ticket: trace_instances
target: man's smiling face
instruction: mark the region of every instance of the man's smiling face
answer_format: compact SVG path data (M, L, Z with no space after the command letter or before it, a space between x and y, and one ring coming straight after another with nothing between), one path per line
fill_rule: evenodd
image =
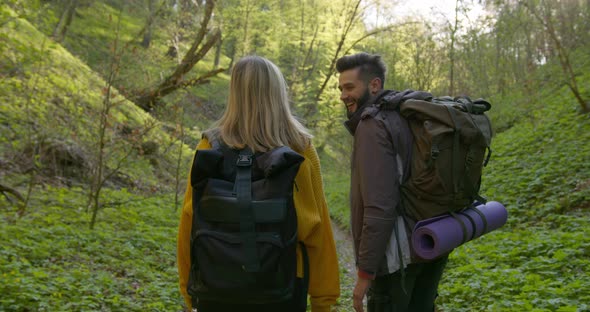
M366 103L371 95L368 84L362 80L359 73L360 69L359 67L341 72L339 78L339 85L338 87L341 92L340 98L347 108L349 116Z

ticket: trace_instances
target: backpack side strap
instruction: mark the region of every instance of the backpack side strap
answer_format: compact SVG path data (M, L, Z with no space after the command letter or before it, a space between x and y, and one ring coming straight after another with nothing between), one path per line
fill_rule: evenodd
M301 242L299 242L302 255L303 265L303 293L304 295L306 301L307 299L307 295L309 287L309 260L306 247L304 243L300 241Z

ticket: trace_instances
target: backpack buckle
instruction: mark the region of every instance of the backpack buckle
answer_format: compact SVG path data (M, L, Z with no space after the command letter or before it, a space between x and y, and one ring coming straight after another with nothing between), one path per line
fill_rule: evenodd
M465 160L466 167L467 167L471 166L474 160L473 150L472 149L468 149L470 150L468 151Z
M430 156L432 160L436 160L438 157L440 153L440 151L437 145L433 145L431 149Z
M252 155L238 155L237 163L237 166L242 167L251 166L252 164Z

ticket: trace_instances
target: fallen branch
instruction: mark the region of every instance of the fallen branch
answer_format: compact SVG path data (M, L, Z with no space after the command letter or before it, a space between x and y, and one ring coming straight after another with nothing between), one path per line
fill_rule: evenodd
M9 194L10 194L15 197L20 201L23 202L24 200L24 198L16 189L0 184L0 193L1 193L8 199L10 199L8 195Z

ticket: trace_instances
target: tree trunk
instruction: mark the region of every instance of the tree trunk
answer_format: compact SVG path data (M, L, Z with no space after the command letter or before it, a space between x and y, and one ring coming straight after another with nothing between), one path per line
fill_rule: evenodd
M248 31L249 23L249 18L251 10L250 5L250 0L247 0L246 7L245 17L244 21L245 23L243 29L244 29L242 43L241 48L242 46L241 52L241 56L245 55L250 52L249 51L249 35Z
M78 4L78 0L70 0L59 21L55 28L52 36L56 42L60 43L64 40L68 30L69 26L70 26Z
M237 50L235 40L233 40L234 42L231 46L231 52L229 58L230 56L230 62L228 68L228 72L232 68L235 61Z
M544 6L545 14L544 19L535 8L527 2L523 4L543 26L546 30L551 42L552 42L564 74L567 85L570 89L580 106L582 111L586 113L590 112L589 103L582 97L577 84L576 76L571 64L568 51L563 46L559 36L557 33L553 20L552 12L551 8Z
M178 134L178 142L179 144L177 157L175 178L176 182L175 189L175 212L178 211L179 205L180 205L179 194L181 192L180 187L182 179L181 174L181 166L183 166L182 161L183 152L184 144L184 109L181 107L177 110L181 112L176 116L177 120L177 126L178 132L174 132Z
M455 4L455 15L454 24L450 28L450 37L451 43L450 41L449 62L449 95L454 97L455 89L455 77L454 73L455 65L455 48L456 34L458 30L459 10L460 0L457 0Z
M155 18L156 12L154 9L155 0L148 0L148 15L146 28L141 45L141 46L145 48L149 48L150 44L151 44L153 27L153 22Z
M141 44L142 47L147 49L150 46L152 37L152 29L150 26L146 31L143 37Z
M216 68L218 68L220 63L220 59L222 51L223 39L220 39L216 45L215 55L213 67Z

